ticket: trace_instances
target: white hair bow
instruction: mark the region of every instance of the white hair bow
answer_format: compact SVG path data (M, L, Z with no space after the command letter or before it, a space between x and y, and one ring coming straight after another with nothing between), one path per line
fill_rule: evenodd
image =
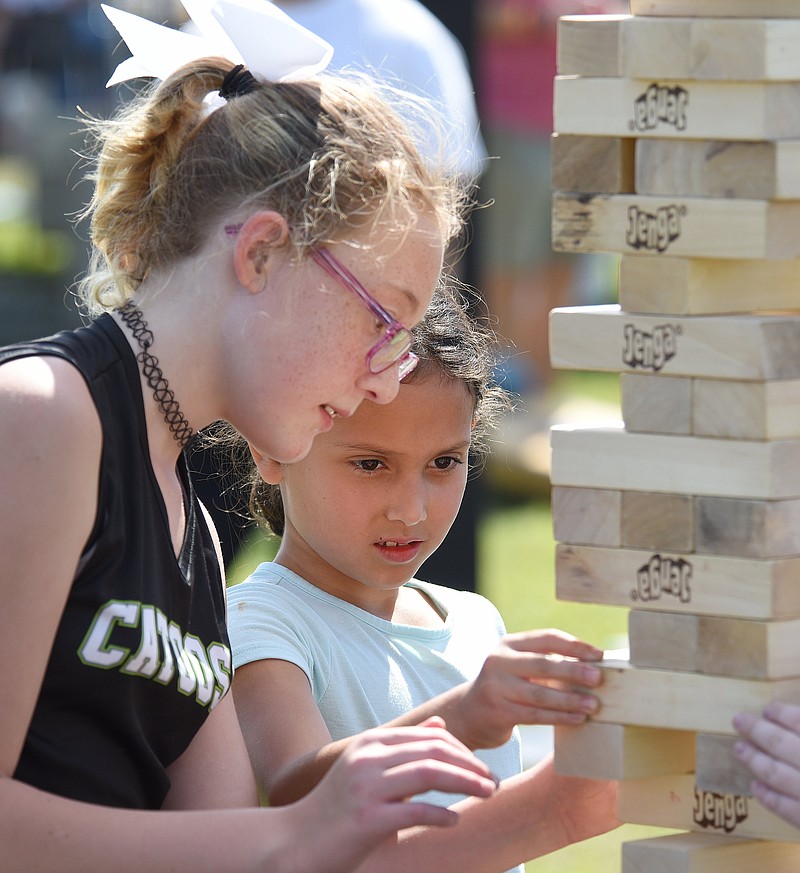
M132 78L154 77L162 80L188 62L204 57L221 56L237 64L242 63L251 72L272 81L287 81L311 76L325 68L331 60L333 49L328 43L297 23L268 0L180 0L198 33L190 33L159 25L135 15L103 4L102 8L134 56L118 65L106 87Z

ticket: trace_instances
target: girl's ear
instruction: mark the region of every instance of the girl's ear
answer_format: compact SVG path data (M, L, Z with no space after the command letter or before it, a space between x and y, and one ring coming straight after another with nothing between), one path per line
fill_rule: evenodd
M274 211L259 211L250 216L242 225L237 234L234 250L234 265L238 282L254 294L263 290L271 258L287 241L289 234L288 225L285 218L279 213Z
M279 485L282 481L284 477L284 469L282 464L259 453L252 445L248 443L251 454L261 477L267 484L274 485Z

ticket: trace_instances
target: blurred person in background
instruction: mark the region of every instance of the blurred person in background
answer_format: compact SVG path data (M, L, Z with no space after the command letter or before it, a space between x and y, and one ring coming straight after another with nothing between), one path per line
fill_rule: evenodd
M476 213L480 284L490 311L497 319L497 331L511 344L512 352L503 365L504 386L528 399L544 397L551 382L548 342L548 314L553 307L570 305L575 289L575 257L551 251L550 137L553 130L553 81L556 74L557 20L563 15L628 12L627 0L478 0L476 32L476 79L482 127L489 155L480 190L480 202L494 201L490 207Z

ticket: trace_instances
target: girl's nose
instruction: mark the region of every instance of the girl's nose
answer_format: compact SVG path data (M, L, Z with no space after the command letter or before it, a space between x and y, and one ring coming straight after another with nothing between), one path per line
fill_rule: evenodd
M389 489L389 498L386 514L388 519L392 521L400 521L409 528L427 519L427 492L423 484L416 480L412 482L396 481Z
M365 394L366 398L380 404L386 404L395 399L399 390L399 365L393 365L383 372L375 374L367 370L359 380L358 385Z

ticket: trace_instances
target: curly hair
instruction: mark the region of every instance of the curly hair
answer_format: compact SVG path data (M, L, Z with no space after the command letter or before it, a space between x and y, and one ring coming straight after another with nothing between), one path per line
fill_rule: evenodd
M421 158L415 133L429 109L424 100L403 94L403 119L390 107L389 88L360 75L326 74L298 82L258 82L255 89L209 112L205 97L219 88L233 64L221 58L209 58L187 64L166 80L149 87L123 107L112 120L87 119L90 148L86 158L93 165L86 177L94 182L93 196L79 217L90 220L91 253L89 267L77 290L89 314L122 306L149 273L197 253L221 220L244 220L249 209L274 208L286 218L296 253L342 238L348 230L382 219L409 228L420 211L436 215L446 243L459 233L468 204L468 188L441 168Z

